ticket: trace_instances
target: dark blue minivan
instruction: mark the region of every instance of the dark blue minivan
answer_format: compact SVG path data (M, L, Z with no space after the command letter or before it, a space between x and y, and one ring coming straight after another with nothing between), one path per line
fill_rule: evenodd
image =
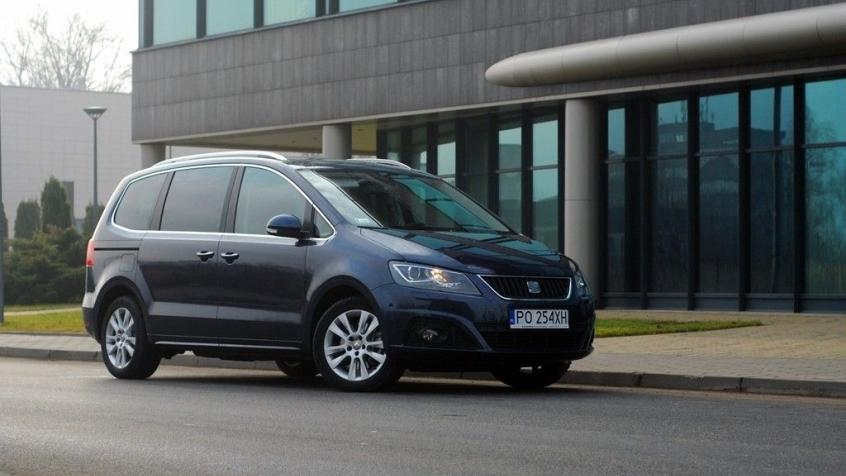
M393 161L374 159L288 159L270 152L227 152L167 160L123 179L108 203L86 252L85 328L101 345L104 363L112 376L140 380L153 374L161 360L189 351L199 356L248 361L270 360L292 378L320 375L337 388L356 391L378 390L397 381L404 370L489 371L504 383L521 389L543 388L561 379L572 361L592 352L595 316L591 289L574 261L512 230L493 214L447 182Z

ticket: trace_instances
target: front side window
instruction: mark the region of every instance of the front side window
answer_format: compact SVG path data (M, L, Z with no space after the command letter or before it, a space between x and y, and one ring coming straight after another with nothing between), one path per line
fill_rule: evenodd
M224 216L224 207L231 177L233 171L232 167L208 167L195 169L182 170L175 172L164 206L160 230L168 231L207 232L219 232L223 230Z
M452 186L441 180L414 174L357 170L317 170L316 173L302 173L319 190L326 187L328 181L336 190L320 191L349 222L361 226L416 230L475 232L509 232L508 227ZM369 219L360 215L365 212Z
M244 173L237 204L235 220L235 233L264 235L268 221L275 216L283 214L293 215L303 221L306 208L306 201L300 193L289 183L277 174L268 170L253 168L247 168Z
M137 230L148 230L151 224L155 205L167 174L159 174L140 179L129 184L114 216L115 223L126 228Z

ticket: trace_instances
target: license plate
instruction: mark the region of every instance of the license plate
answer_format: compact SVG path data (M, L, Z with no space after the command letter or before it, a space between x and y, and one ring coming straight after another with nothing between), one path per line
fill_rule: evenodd
M509 327L512 329L569 329L568 311L564 309L511 309L509 319Z

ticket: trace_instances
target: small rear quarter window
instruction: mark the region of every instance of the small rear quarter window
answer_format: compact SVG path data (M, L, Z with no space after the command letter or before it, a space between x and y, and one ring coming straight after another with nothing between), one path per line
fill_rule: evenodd
M114 217L115 223L123 227L135 230L150 230L154 209L163 184L167 174L158 174L137 180L129 184L119 204Z

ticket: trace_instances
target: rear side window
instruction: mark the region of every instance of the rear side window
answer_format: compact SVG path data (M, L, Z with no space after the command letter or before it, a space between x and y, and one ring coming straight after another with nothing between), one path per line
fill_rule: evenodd
M306 202L302 195L289 183L277 174L267 170L247 167L245 170L237 204L235 220L235 233L250 234L266 234L266 226L269 220L276 215L285 214L294 215L303 222Z
M151 224L155 205L167 174L159 174L137 180L129 184L120 202L114 218L115 223L126 228L137 230L148 230Z
M232 167L208 167L202 168L176 171L169 189L162 213L161 230L168 231L216 232L222 231L224 220L223 210L233 169Z

